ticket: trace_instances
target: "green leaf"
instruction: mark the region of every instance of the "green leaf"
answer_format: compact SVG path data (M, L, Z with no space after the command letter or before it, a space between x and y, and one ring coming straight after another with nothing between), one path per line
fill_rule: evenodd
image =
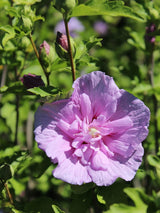
M14 4L17 5L32 5L36 3L36 2L40 2L42 0L14 0Z
M47 86L49 87L36 87L26 90L30 92L31 92L36 95L40 95L42 97L50 96L54 96L58 94L60 91L59 89L52 86Z
M6 93L21 94L25 94L26 93L26 89L25 88L22 84L21 82L16 82L12 84L10 85L12 86L6 86L6 85L0 88L0 93Z
M4 181L5 183L8 179L12 178L13 172L10 166L11 165L5 164L1 166L0 167L0 179Z
M136 47L137 48L144 50L145 50L145 47L144 36L142 35L138 32L130 32L130 36L133 38L131 39L132 38L128 39L128 43Z
M33 200L25 205L25 212L30 213L54 213L53 209L52 208L53 203L51 198L45 197L41 197L39 198L38 198L34 200Z
M3 48L9 40L15 37L15 32L13 28L14 27L9 26L11 25L7 25L5 26L1 26L0 29L1 30L5 32L6 32L2 40L2 42Z
M94 3L86 5L85 4L81 4L75 7L72 12L71 17L76 16L89 16L98 15L113 16L120 16L127 17L140 21L144 22L144 19L138 14L132 10L132 8L125 6L123 1L109 1L105 2L102 0L95 0Z
M71 187L72 191L76 194L82 194L86 192L92 188L93 188L94 184L92 183L86 183L88 184L79 185L81 186L77 185L72 185Z
M127 188L125 188L124 191L133 201L136 207L140 209L143 209L142 213L143 212L145 212L144 209L145 210L147 206L144 202L144 198L142 197L145 197L144 193L141 189L137 188L133 188L129 187Z
M135 205L136 206L130 206L125 204L119 203L121 204L113 204L108 211L104 212L105 213L146 213L146 212L148 205L145 203L150 201L149 200L148 196L140 189L138 188L134 188L128 187L124 189L124 191L133 201Z
M9 16L14 17L19 17L19 15L17 9L13 7L8 7L7 9L6 7L6 12L7 12Z
M154 155L149 155L148 154L147 159L150 165L155 167L160 170L160 158L158 156Z
M101 42L102 40L102 38L97 38L93 36L91 36L86 44L86 46L88 50L95 46L102 46Z
M115 203L119 203L123 202L123 203L127 201L127 195L123 192L125 191L123 191L126 186L128 186L129 185L125 182L121 180L117 180L115 183L110 186L106 187L98 187L97 194L97 199L101 204L105 204L107 207L108 209L109 207L109 206ZM118 195L117 193L118 190Z
M64 211L60 210L60 208L55 205L52 205L52 207L54 211L54 213L66 213Z

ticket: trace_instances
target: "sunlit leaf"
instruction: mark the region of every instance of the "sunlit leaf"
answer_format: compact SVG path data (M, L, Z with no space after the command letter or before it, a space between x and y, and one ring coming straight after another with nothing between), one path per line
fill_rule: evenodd
M54 87L50 86L46 87L36 87L29 89L28 90L28 91L33 93L34 94L42 96L40 97L52 96L57 95L60 91L60 90Z
M37 3L35 2L39 2L42 0L13 0L16 6L17 5L21 5L19 4L26 5L31 5Z
M54 211L54 213L65 213L65 212L61 210L58 206L54 205L52 205L52 207Z
M71 15L72 17L75 16L93 16L98 15L115 16L121 16L128 17L134 19L138 21L144 21L144 19L130 8L131 7L125 6L123 1L107 1L105 2L101 0L102 1L96 1L90 5L81 4L74 8Z
M5 26L1 26L0 29L1 30L5 32L6 32L2 40L2 42L3 48L9 40L15 37L15 32L13 28L14 27L9 26L11 25L7 25Z

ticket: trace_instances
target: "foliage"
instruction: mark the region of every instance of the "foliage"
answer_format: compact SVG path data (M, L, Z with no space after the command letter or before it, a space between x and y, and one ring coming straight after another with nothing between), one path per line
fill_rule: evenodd
M56 10L52 0L0 0L0 7L0 122L0 211L18 213L24 212L29 213L49 212L62 213L88 213L92 212L99 213L160 213L160 151L159 147L160 129L160 110L159 106L160 96L160 88L159 84L160 78L160 57L159 53L160 41L159 25L160 19L160 0L139 0L135 1L129 0L82 0L76 1L76 5L65 15ZM118 86L130 92L145 102L151 112L151 118L148 138L143 143L145 151L143 162L133 181L127 183L118 179L113 185L106 187L98 187L91 183L80 186L72 186L52 177L53 166L43 152L39 150L34 140L34 113L43 102L49 102L68 97L71 93L72 83L72 75L70 61L59 57L55 50L56 34L54 30L58 22L64 17L67 22L72 17L78 17L84 26L85 30L81 32L74 39L76 51L73 61L76 69L76 77L95 70L100 70L113 77ZM45 84L44 87L25 88L21 80L24 75L29 73L41 76ZM39 46L46 39L52 50L52 60L49 59L49 66L45 67L39 56ZM94 24L98 20L105 22L108 28L106 34L102 35L95 31ZM155 24L155 30L147 32L145 28Z

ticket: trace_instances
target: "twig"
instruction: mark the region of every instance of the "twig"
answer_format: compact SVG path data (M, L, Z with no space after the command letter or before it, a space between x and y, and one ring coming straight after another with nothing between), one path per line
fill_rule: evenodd
M30 33L29 38L30 40L35 53L38 60L41 66L46 77L48 87L50 83L49 80L49 72L48 74L42 63L40 59L40 57L35 44L33 40L32 36Z
M13 203L13 199L7 184L8 183L4 182L1 178L1 181L5 188L6 192L7 195L11 204L12 206L14 202Z
M14 144L17 145L18 143L18 131L19 117L19 95L16 95L16 122L15 133L15 137Z
M72 77L74 83L75 80L75 71L73 59L72 48L71 46L70 35L69 31L67 18L64 16L64 18L63 16L64 20L66 32L68 44L68 51L70 59L70 63L72 72Z
M4 65L2 73L1 84L0 82L0 87L4 86L6 82L7 72L7 65ZM0 101L2 97L2 94L0 94Z

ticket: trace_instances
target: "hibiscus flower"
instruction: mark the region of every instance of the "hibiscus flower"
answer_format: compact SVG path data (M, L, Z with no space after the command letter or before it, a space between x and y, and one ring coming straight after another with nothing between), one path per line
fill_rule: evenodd
M54 177L69 183L79 185L86 183L93 182L99 186L112 184L118 177L129 181L133 179L141 163L144 152L142 145L142 141L147 137L150 114L149 110L142 101L138 99L123 89L119 89L112 78L100 71L96 71L91 73L84 75L76 80L73 84L74 91L69 99L60 100L52 103L46 103L38 109L35 115L35 138L40 149L44 150L53 163L57 165L53 172Z

